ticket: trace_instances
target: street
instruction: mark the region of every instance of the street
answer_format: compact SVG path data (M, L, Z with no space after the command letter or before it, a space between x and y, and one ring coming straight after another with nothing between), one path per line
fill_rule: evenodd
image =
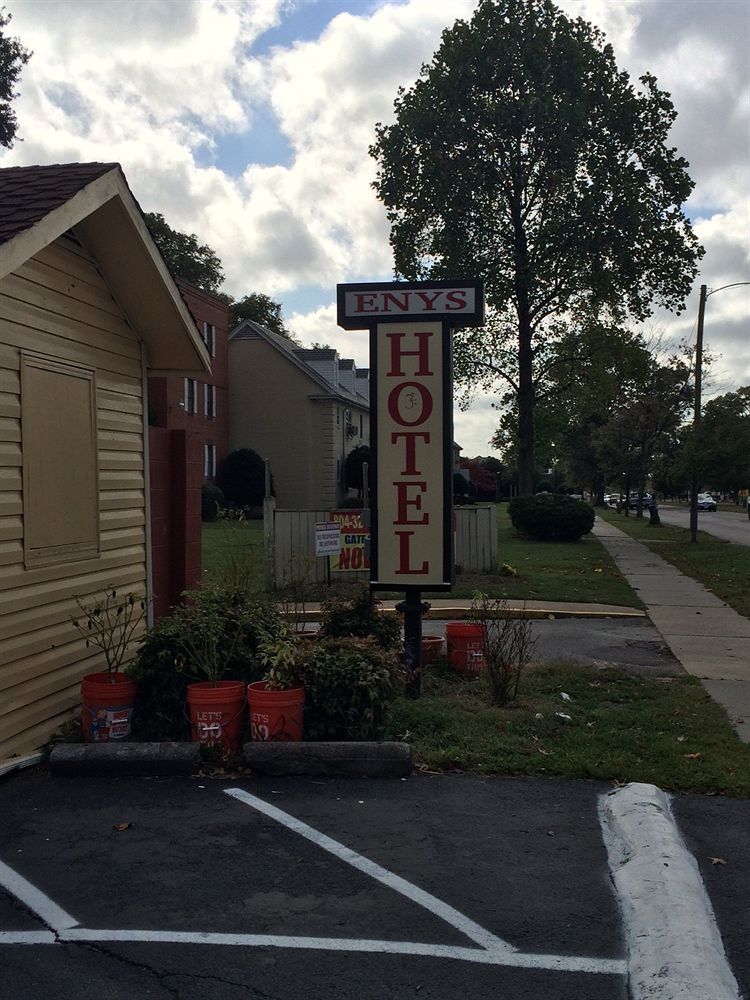
M698 511L698 527L700 531L704 531L717 537L737 544L750 545L750 522L744 509L739 508L737 512L731 511ZM659 505L659 514L663 523L686 528L690 527L689 510L685 508L672 508Z

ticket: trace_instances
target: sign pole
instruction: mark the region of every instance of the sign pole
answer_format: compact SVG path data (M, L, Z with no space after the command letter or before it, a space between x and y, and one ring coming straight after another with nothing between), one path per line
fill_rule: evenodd
M422 613L430 607L421 600L422 591L451 591L454 578L452 496L452 384L451 329L463 326L481 326L484 321L484 295L481 281L460 279L422 282L376 282L337 286L337 320L342 329L370 329L370 369L371 459L364 491L370 495L370 591L403 590L406 599L395 606L404 616L404 662L408 696L418 698L421 693L421 649Z

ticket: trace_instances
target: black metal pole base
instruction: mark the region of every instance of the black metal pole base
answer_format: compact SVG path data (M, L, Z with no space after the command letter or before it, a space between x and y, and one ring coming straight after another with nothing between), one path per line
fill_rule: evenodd
M396 610L404 615L404 657L406 677L406 691L407 697L417 699L421 697L422 677L421 649L422 627L422 614L430 608L429 603L421 601L421 592L419 588L406 587L405 592L405 600L396 604Z

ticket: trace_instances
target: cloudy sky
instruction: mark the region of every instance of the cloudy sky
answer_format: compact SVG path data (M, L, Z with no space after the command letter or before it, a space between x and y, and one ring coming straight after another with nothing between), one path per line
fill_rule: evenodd
M367 366L366 335L341 331L335 325L335 283L392 278L386 215L370 189L375 167L367 152L377 121L389 121L398 85L410 85L438 46L441 30L475 9L470 0L1 0L13 18L10 28L34 54L23 73L16 108L23 140L0 154L0 166L79 161L119 161L143 210L162 212L173 228L195 233L219 253L226 275L224 290L236 296L259 290L281 302L288 325L303 343L325 341ZM696 188L686 208L706 249L699 281L713 288L750 279L750 3L746 0L562 0L559 5L570 15L585 17L604 30L621 66L635 77L649 69L671 95L678 113L672 142L690 162ZM709 297L706 315L706 346L721 356L714 367L713 392L727 392L750 382L750 287L740 287ZM486 398L456 417L455 437L468 455L487 454L497 418ZM698 286L681 317L659 316L656 324L673 337L694 335Z

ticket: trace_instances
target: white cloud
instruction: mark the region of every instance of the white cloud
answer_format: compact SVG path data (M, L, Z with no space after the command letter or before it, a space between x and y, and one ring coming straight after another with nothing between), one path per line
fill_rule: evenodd
M12 29L35 54L23 72L16 108L24 141L0 156L2 165L89 160L120 160L134 193L146 210L162 211L170 223L214 247L224 263L227 290L237 296L256 289L281 300L290 326L304 341L333 341L362 366L367 364L365 336L340 333L330 303L336 282L390 277L391 261L385 213L370 187L376 166L368 154L376 120L389 121L398 85L410 86L438 46L442 29L472 12L475 0L415 0L387 3L336 0L340 9L318 37L261 51L264 32L284 25L287 11L303 17L306 7L289 0L14 0ZM614 46L618 64L634 76L651 69L671 95L679 115L671 139L690 162L696 189L688 205L707 250L699 280L713 286L748 278L748 197L750 193L750 74L748 70L748 5L727 0L626 0L561 0L564 12L598 23ZM750 382L750 337L747 330L747 301L739 289L710 298L710 338L714 349L724 351L729 380ZM457 437L467 453L485 453L496 419L493 411L478 402L475 409L456 418ZM263 150L263 129L270 118L292 155L283 164L269 165ZM697 288L681 317L658 317L672 333L691 334L697 309ZM321 306L302 313L293 311L296 288L321 287ZM234 143L235 161L229 170L223 158L227 142Z

